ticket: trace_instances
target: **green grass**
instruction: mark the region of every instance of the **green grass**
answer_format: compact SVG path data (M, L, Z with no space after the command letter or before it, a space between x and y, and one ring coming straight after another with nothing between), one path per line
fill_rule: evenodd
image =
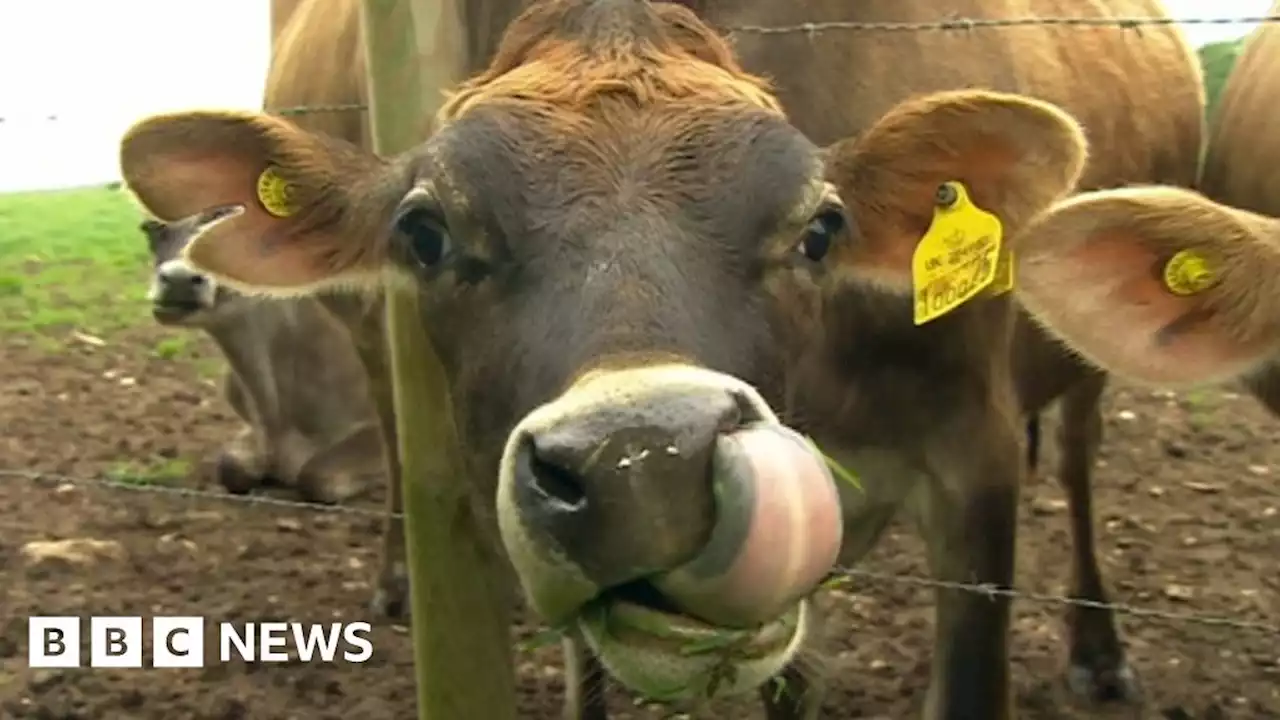
M113 465L106 473L108 479L119 483L137 486L149 486L173 484L185 478L191 472L192 466L186 460L177 459L155 458L145 462L120 462Z
M167 337L157 341L152 348L153 354L160 359L171 360L187 357L192 353L193 336L188 334Z
M150 262L144 235L137 229L141 213L124 192L99 187L47 192L0 194L0 334L19 332L47 335L74 330L100 336L152 322L145 298ZM157 353L174 351L157 348Z

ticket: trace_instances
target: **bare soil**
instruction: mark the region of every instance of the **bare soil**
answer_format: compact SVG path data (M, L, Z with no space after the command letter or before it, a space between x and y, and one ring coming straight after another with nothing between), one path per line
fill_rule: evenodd
M365 608L381 522L373 516L273 507L46 480L1 477L0 490L0 717L33 719L280 720L295 718L412 718L414 703L411 647L405 628L375 620L374 657L367 663L215 664L192 670L31 670L26 665L28 615L201 615L236 621L280 619L311 621L370 619ZM1100 551L1114 601L1143 608L1280 625L1280 452L1273 420L1251 398L1217 390L1186 397L1115 385L1107 397L1106 439L1096 484ZM149 351L165 330L141 329L100 347L74 341L57 354L17 338L0 339L0 470L30 470L81 478L101 477L123 462L189 459L196 470L177 485L215 490L200 464L233 431L232 417L213 387L186 364L154 358ZM1187 720L1280 718L1280 637L1267 631L1129 616L1121 618L1131 661L1145 682L1146 704L1103 714L1075 706L1063 687L1063 607L1022 600L1016 604L1013 656L1017 701L1022 719L1125 717ZM923 700L932 638L932 591L908 582L859 580L850 591L833 596L828 639L838 676L825 713L830 718L911 718ZM1051 476L1056 458L1050 441L1045 474L1024 490L1018 584L1025 591L1061 595L1068 581L1070 544L1062 495ZM558 719L562 681L555 647L520 654L521 718ZM87 563L30 563L19 551L30 541L68 538L116 540L125 552ZM916 577L925 575L920 542L903 526L895 527L861 569ZM662 717L615 690L610 705L616 718ZM717 717L757 717L755 706L718 707ZM374 496L350 507L381 510Z

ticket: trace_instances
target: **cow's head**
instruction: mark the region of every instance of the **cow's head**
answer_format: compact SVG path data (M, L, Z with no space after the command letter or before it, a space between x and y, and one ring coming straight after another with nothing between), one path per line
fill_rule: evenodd
M209 327L237 314L247 302L247 298L222 286L212 277L194 268L183 256L187 243L201 230L201 215L196 215L171 223L150 219L143 220L139 228L146 237L153 262L153 273L147 295L154 319L162 325L190 327Z
M1014 96L969 91L921 98L902 105L859 137L824 150L790 125L764 82L743 72L725 43L680 6L616 0L566 0L536 4L512 24L489 69L462 86L441 113L439 132L414 150L384 161L344 143L306 133L284 120L259 114L202 112L152 117L134 127L122 143L123 171L134 191L158 217L175 219L221 207L243 208L243 214L206 230L186 251L192 263L246 292L279 296L377 284L385 275L415 284L433 341L449 374L462 439L497 483L497 508L504 541L531 604L551 621L575 624L615 677L649 696L677 696L702 689L718 673L723 691L755 687L792 658L805 634L805 598L830 567L841 532L831 475L801 439L784 429L789 373L808 344L818 341L823 285L832 276L857 276L909 297L910 251L930 220L939 183L960 179L978 202L1014 226L1072 186L1084 158L1083 136L1069 116L1045 104ZM733 646L732 660L690 649ZM260 183L269 189L266 206L255 195Z

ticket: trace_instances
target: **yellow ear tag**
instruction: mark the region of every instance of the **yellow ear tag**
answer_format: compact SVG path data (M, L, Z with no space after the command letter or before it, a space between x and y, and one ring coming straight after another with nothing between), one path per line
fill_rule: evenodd
M1216 283L1218 279L1218 272L1205 257L1191 250L1183 250L1174 254L1166 264L1163 271L1163 280L1170 292L1180 296L1190 296L1204 291Z
M259 176L256 187L259 201L267 212L279 218L286 218L293 214L296 210L292 202L291 194L292 186L281 177L274 167L269 166Z
M915 303L914 319L916 325L922 325L950 312L980 293L995 281L1001 253L1002 225L998 218L974 205L962 183L951 181L938 187L933 221L915 249L912 260L912 274ZM1008 285L1012 287L1012 263L1008 262Z

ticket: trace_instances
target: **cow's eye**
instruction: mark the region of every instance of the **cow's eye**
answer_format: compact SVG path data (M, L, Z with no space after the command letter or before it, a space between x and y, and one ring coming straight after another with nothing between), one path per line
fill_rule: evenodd
M805 230L804 236L797 247L797 251L813 262L821 262L827 255L836 236L841 232L845 224L843 213L838 209L828 209L821 212L812 219Z
M400 216L396 223L397 231L403 235L409 254L418 265L424 269L432 268L447 258L452 249L452 243L447 228L434 214L424 208L412 208Z

